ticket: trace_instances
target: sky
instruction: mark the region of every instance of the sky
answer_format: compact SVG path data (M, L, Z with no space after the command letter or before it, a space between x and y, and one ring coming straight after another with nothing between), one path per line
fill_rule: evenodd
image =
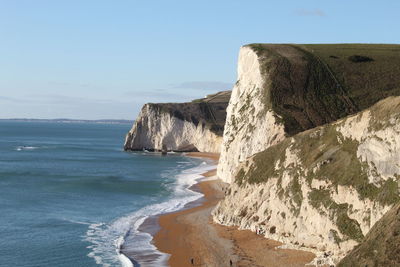
M151 102L181 102L202 97L213 92L231 89L236 80L236 62L240 46L251 43L400 43L400 0L373 1L367 0L295 0L291 1L215 0L186 0L182 1L164 0L0 0L0 118L61 118L84 119L134 119L144 103Z

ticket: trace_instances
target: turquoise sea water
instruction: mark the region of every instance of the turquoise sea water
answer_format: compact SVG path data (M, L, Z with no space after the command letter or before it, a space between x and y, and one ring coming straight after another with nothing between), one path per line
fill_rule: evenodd
M150 243L151 237L137 230L140 223L149 216L182 208L185 203L199 198L199 194L187 189L209 166L203 160L184 157L179 154L173 154L165 157L149 153L129 153L122 150L124 136L132 125L116 124L75 124L24 122L0 122L0 266L114 266L131 265L129 261L118 253L118 249L124 242L124 238L129 231L129 242L124 244L132 251L158 255L157 262L142 263L141 266L161 266L164 254L158 253Z

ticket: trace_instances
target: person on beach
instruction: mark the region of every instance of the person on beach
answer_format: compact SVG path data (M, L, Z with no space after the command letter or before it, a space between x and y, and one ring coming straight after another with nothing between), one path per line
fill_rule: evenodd
M233 263L231 259L230 262L230 266L233 266Z
M191 259L190 262L191 260L191 265L194 265L194 259L192 257Z

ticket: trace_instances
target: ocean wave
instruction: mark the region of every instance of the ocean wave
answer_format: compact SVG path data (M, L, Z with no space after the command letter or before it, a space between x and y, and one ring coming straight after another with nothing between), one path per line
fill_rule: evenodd
M91 224L90 222L86 222L74 220L72 219L62 218L62 220L73 224L89 225L91 225Z
M27 150L33 150L38 149L41 147L33 146L18 146L14 149L18 151Z
M152 236L148 233L138 230L144 221L151 216L172 212L182 209L188 203L199 199L203 195L188 189L197 182L199 178L203 178L202 173L215 168L215 166L202 162L199 166L182 171L174 177L174 182L169 185L173 193L171 198L164 202L146 206L132 213L117 219L110 223L96 223L89 225L86 235L84 239L92 244L88 248L92 251L87 255L94 259L96 263L105 267L114 266L118 264L125 266L133 266L133 263L121 252L129 252L129 255L146 255L143 259L135 258L141 267L154 266L165 266L170 255L160 252L152 243ZM114 243L109 241L114 239Z

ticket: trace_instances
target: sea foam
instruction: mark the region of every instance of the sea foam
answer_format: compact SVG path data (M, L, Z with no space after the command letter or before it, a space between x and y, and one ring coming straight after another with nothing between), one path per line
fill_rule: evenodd
M91 224L84 239L92 244L88 248L92 251L87 255L94 259L96 263L105 267L117 265L128 266L135 266L122 252L129 252L129 256L138 255L138 257L134 256L134 260L142 267L153 266L167 266L167 261L170 255L160 252L152 243L153 237L148 233L138 230L144 221L151 216L172 212L182 209L188 203L196 200L202 197L201 193L195 192L189 189L192 185L196 184L199 179L204 178L201 174L216 167L203 161L199 166L184 170L175 176L174 182L168 186L173 193L170 199L164 202L146 206L132 213L117 219L110 223L101 223Z
M15 150L19 151L28 150L32 150L39 149L39 147L31 146L17 146Z

